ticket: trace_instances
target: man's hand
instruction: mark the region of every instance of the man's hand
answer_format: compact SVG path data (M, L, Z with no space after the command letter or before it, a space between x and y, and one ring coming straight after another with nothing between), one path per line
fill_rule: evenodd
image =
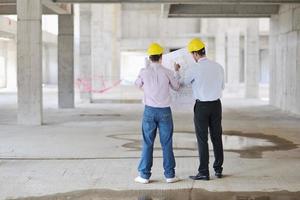
M175 63L174 64L174 68L176 72L178 72L181 66L179 64Z

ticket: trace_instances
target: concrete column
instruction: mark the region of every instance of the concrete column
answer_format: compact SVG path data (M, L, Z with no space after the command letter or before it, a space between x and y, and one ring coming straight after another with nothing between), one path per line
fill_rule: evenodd
M47 44L45 43L43 43L42 46L42 83L44 84L48 84L49 68L49 48Z
M295 113L296 113L300 114L300 82L300 21L298 21L299 30L297 32L297 46L296 69L296 75L295 73L296 79L296 88L295 101L297 102L296 104ZM298 14L299 18L298 19L300 18L300 14ZM297 9L300 10L300 7Z
M237 29L231 28L227 33L227 74L228 90L231 92L238 92L240 76L240 31Z
M19 124L36 125L42 125L42 31L41 27L42 7L41 0L17 0L17 12L18 16L17 29L17 66L18 88L18 120Z
M218 31L218 32L215 37L216 57L216 62L217 62L223 66L225 70L226 62L226 40L225 33L222 31Z
M74 22L73 15L59 15L58 22L59 26L58 31L58 104L59 108L74 108Z
M16 69L17 71L16 63L17 59L16 50L16 43L14 40L7 42L7 88L11 89L12 90L16 90L17 86L17 74Z
M79 74L78 84L80 88L80 97L82 101L87 102L91 102L92 86L91 65L92 67L91 58L91 5L80 5L80 53L79 51L80 57L80 67L79 71L80 75Z
M6 42L2 41L0 41L0 88L5 88L7 85L7 78L6 74L7 70L7 46Z
M77 89L78 89L78 80L80 77L80 5L78 4L74 4L73 6L74 24L74 69L75 85L75 89ZM79 95L78 96L76 90L75 91L75 103L77 98L81 96ZM78 93L79 94L80 94L80 92Z
M279 81L279 77L277 72L279 71L277 66L277 58L276 53L277 55L278 48L276 48L276 44L278 43L279 21L279 16L277 15L273 15L270 19L270 26L269 45L270 67L270 77L269 90L269 94L270 104L279 107L279 99L280 101L278 87L279 85L280 88L281 84L277 85L277 81Z
M58 45L49 43L47 44L44 43L43 48L43 84L57 85L58 83L58 53L57 55L58 49Z
M114 7L114 25L115 23L114 30L114 38L115 44L113 52L112 52L115 58L113 61L113 63L112 76L113 76L115 80L119 80L121 75L121 47L122 29L122 5L120 4L115 4Z
M91 7L92 11L92 15L91 19L92 23L91 33L92 37L92 78L93 76L92 85L93 91L98 91L104 89L107 85L111 85L116 82L120 79L120 26L121 28L120 19L120 15L121 9L120 5L116 4L110 4L96 5L96 4Z
M259 96L259 72L260 68L259 57L259 23L258 19L248 19L247 22L246 30L245 35L245 97L248 98L258 98Z

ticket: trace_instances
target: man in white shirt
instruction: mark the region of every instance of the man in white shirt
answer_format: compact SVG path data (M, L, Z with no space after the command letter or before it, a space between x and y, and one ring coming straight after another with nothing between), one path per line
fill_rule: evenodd
M190 176L191 179L196 180L210 180L209 171L208 130L209 129L211 139L213 146L215 161L213 165L216 177L221 178L223 169L223 159L222 128L221 122L222 118L222 108L220 99L222 96L222 91L224 88L224 71L222 66L215 62L210 60L206 57L205 44L199 39L195 37L188 45L188 50L192 55L196 62L185 72L184 76L181 80L181 84L185 85L192 84L193 95L195 99L194 114L194 122L198 145L200 164L198 170L198 174L194 176ZM175 71L179 71L180 67L177 63L175 66Z

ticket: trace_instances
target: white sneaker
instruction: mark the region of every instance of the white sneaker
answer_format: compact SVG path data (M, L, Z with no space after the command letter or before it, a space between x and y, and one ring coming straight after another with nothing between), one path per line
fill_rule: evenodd
M145 179L139 176L137 177L136 177L134 181L138 183L147 184L149 183L149 179Z
M169 183L174 183L180 181L180 179L179 178L175 176L176 177L170 178L166 178L166 182Z

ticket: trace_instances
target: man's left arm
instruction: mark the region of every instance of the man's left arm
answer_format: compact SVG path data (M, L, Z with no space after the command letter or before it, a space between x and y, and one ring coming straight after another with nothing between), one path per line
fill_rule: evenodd
M221 76L222 80L222 88L224 91L225 87L225 77L224 68L221 66L220 65L221 69L221 74L222 78Z
M135 82L135 85L139 87L140 88L142 88L144 83L143 82L142 75L143 69L141 69L141 71L139 73L138 77Z

